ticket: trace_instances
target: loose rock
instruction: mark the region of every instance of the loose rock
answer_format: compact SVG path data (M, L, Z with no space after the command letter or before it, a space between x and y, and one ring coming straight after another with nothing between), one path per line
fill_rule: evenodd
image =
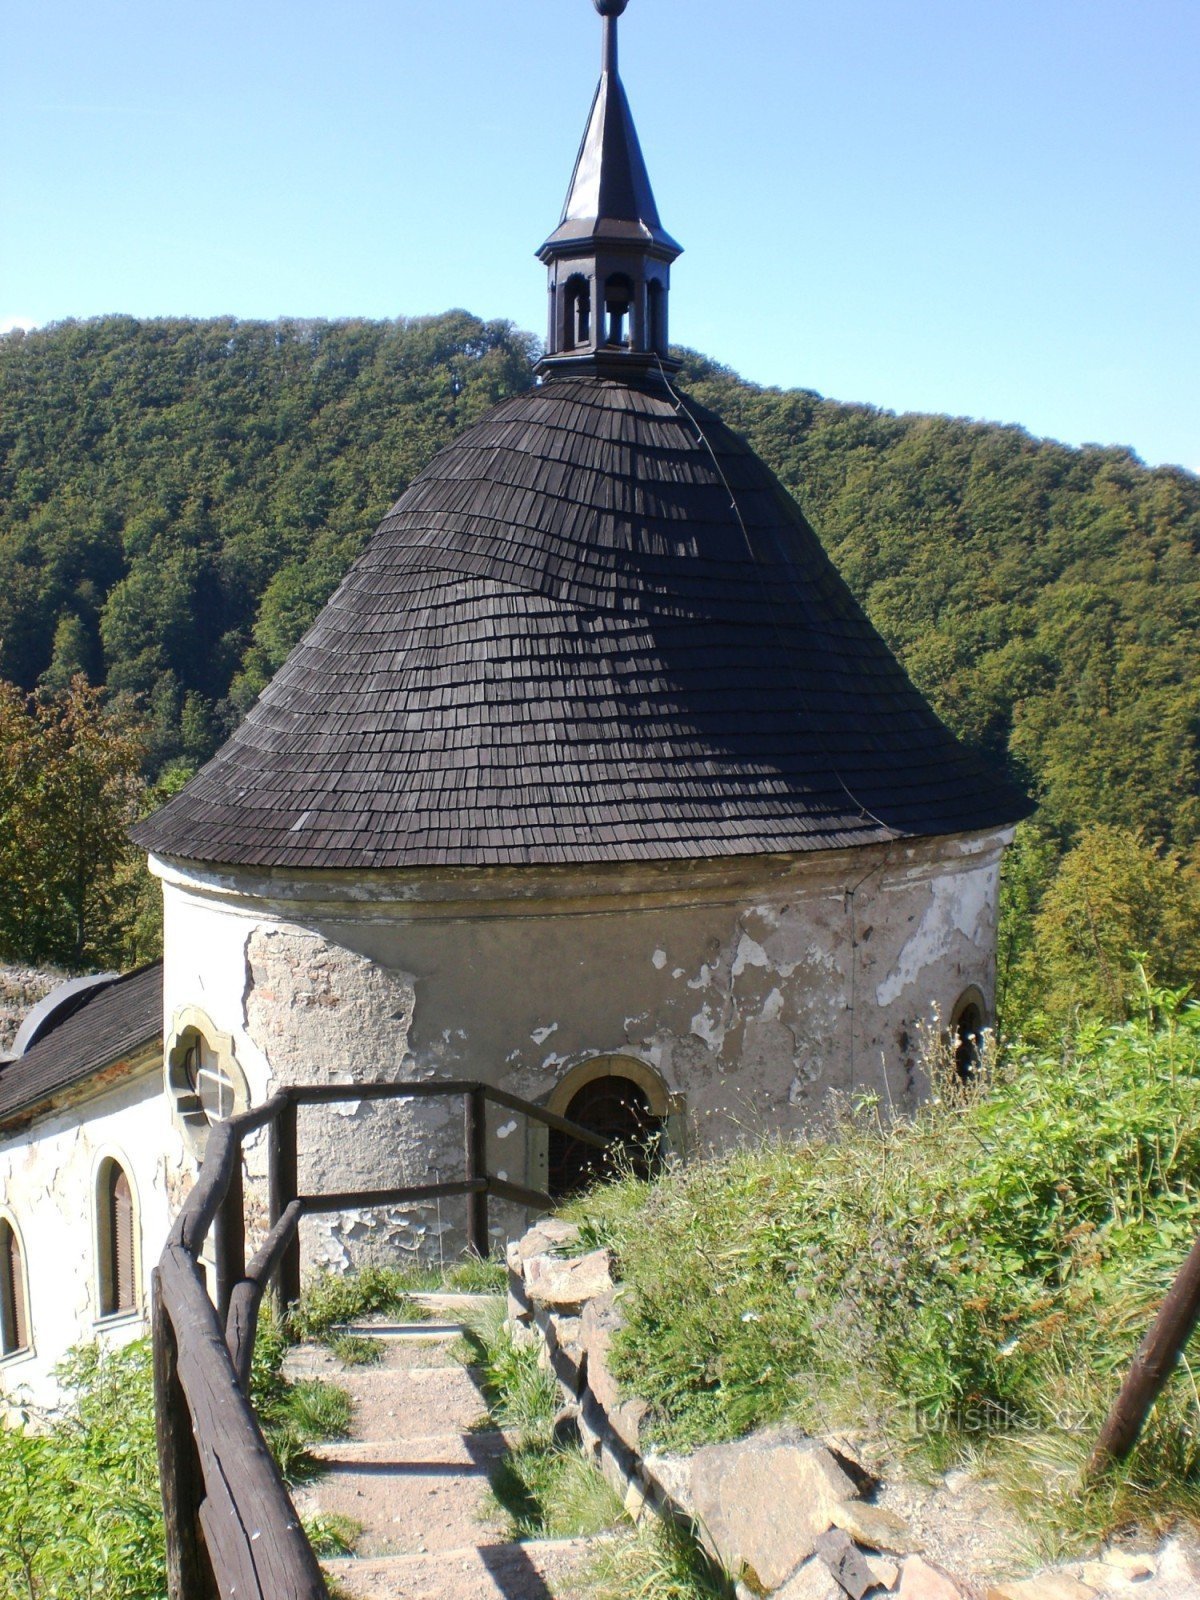
M812 1557L798 1567L772 1596L772 1600L846 1600L845 1594L824 1562L817 1557Z
M895 1589L900 1577L900 1567L898 1563L877 1555L867 1554L865 1558L877 1588L890 1591Z
M555 1218L545 1218L540 1221L509 1249L511 1253L515 1249L517 1267L533 1257L562 1250L576 1243L580 1232L578 1226Z
M1031 1578L1012 1580L991 1586L987 1592L987 1600L1096 1600L1097 1590L1065 1573L1048 1572Z
M832 1523L865 1546L898 1554L904 1554L918 1550L919 1546L906 1522L886 1508L855 1500L848 1500L837 1504L832 1511Z
M611 1256L606 1248L581 1257L561 1259L546 1255L534 1255L525 1261L525 1282L531 1300L546 1307L577 1312L585 1302L610 1290L613 1286L610 1272Z
M734 1444L704 1447L691 1460L690 1488L705 1539L729 1571L746 1570L767 1592L778 1587L815 1551L817 1536L833 1526L832 1508L855 1494L854 1485L827 1449L811 1440L793 1442L775 1433L763 1433Z
M919 1556L913 1555L907 1558L902 1567L899 1591L902 1600L963 1600L962 1590L948 1575Z

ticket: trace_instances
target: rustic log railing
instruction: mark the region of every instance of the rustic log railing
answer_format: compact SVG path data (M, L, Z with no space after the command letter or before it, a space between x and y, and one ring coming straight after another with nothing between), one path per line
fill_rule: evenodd
M288 1087L259 1106L212 1127L198 1181L172 1229L152 1282L157 1439L164 1510L170 1600L329 1600L324 1579L250 1403L250 1372L261 1301L273 1281L283 1307L297 1300L300 1290L299 1224L304 1215L417 1203L461 1195L467 1198L467 1245L481 1256L487 1255L489 1196L544 1210L552 1197L488 1173L486 1106L502 1107L599 1149L608 1141L585 1127L484 1083L436 1081ZM347 1101L403 1101L461 1097L464 1109L464 1172L461 1181L305 1195L298 1191L298 1109ZM267 1129L269 1232L253 1259L247 1262L241 1148L249 1135ZM210 1298L200 1257L211 1228L213 1234L214 1292Z

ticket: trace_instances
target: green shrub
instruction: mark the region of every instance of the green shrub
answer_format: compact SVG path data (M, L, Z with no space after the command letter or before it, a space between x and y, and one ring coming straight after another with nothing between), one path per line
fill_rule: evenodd
M108 1354L91 1345L72 1353L61 1373L73 1400L68 1413L37 1435L18 1428L0 1428L0 1597L4 1600L156 1600L165 1594L164 1550L155 1448L151 1360L147 1341Z
M1200 1212L1200 1011L1170 994L1146 992L1143 1018L1121 1027L1084 1027L1056 1054L1016 1054L983 1095L938 1097L910 1122L887 1119L870 1099L849 1110L830 1133L695 1164L648 1185L627 1181L574 1203L592 1241L613 1246L625 1284L628 1323L613 1352L617 1373L652 1403L651 1435L661 1445L684 1449L787 1417L813 1429L850 1422L872 1426L938 1465L987 1451L1009 1460L1015 1482L1040 1458L1080 1466L1146 1326L1188 1251ZM1043 1514L1101 1525L1200 1509L1200 1403L1186 1368L1169 1385L1127 1470L1088 1499L1076 1495L1077 1476L1057 1474L1058 1500L1038 1490Z
M75 1349L59 1370L69 1401L64 1415L39 1432L0 1426L0 1600L162 1600L166 1593L163 1534L156 1454L151 1347L147 1339L108 1353L95 1344ZM350 1399L335 1386L313 1379L291 1384L280 1368L287 1347L276 1321L264 1317L255 1353L251 1391L269 1444L286 1479L312 1476L317 1468L305 1449L308 1443L346 1435L350 1420Z

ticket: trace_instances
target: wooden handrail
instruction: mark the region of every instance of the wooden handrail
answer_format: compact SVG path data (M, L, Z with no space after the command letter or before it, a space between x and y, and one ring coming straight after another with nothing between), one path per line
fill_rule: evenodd
M487 1168L486 1107L494 1104L599 1149L609 1142L589 1129L479 1081L429 1080L286 1086L262 1104L211 1127L199 1176L170 1233L152 1281L156 1425L165 1522L169 1600L329 1600L327 1586L249 1401L250 1372L262 1299L273 1282L285 1307L299 1295L299 1223L305 1215L465 1196L468 1204L468 1244L482 1256L488 1249L487 1212L489 1196L530 1207L550 1207L551 1196L491 1175ZM352 1100L397 1101L419 1098L461 1098L464 1106L464 1177L434 1184L298 1194L297 1110ZM269 1232L253 1259L246 1264L242 1148L248 1135L267 1129ZM214 1245L216 1305L210 1297L200 1257L211 1231Z

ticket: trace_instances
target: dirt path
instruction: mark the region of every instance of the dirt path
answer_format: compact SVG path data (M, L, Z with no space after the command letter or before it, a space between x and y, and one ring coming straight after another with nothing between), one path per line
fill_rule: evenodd
M317 1447L312 1452L327 1464L327 1474L294 1495L301 1516L340 1514L362 1526L354 1557L322 1563L344 1592L358 1600L398 1600L419 1595L422 1600L567 1600L588 1548L585 1540L510 1543L505 1537L502 1519L485 1509L489 1470L507 1448L504 1436L490 1427L483 1400L470 1373L448 1354L459 1327L447 1323L370 1329L385 1351L380 1366L346 1366L320 1346L302 1346L287 1358L288 1375L328 1378L350 1393L356 1410L352 1438Z

